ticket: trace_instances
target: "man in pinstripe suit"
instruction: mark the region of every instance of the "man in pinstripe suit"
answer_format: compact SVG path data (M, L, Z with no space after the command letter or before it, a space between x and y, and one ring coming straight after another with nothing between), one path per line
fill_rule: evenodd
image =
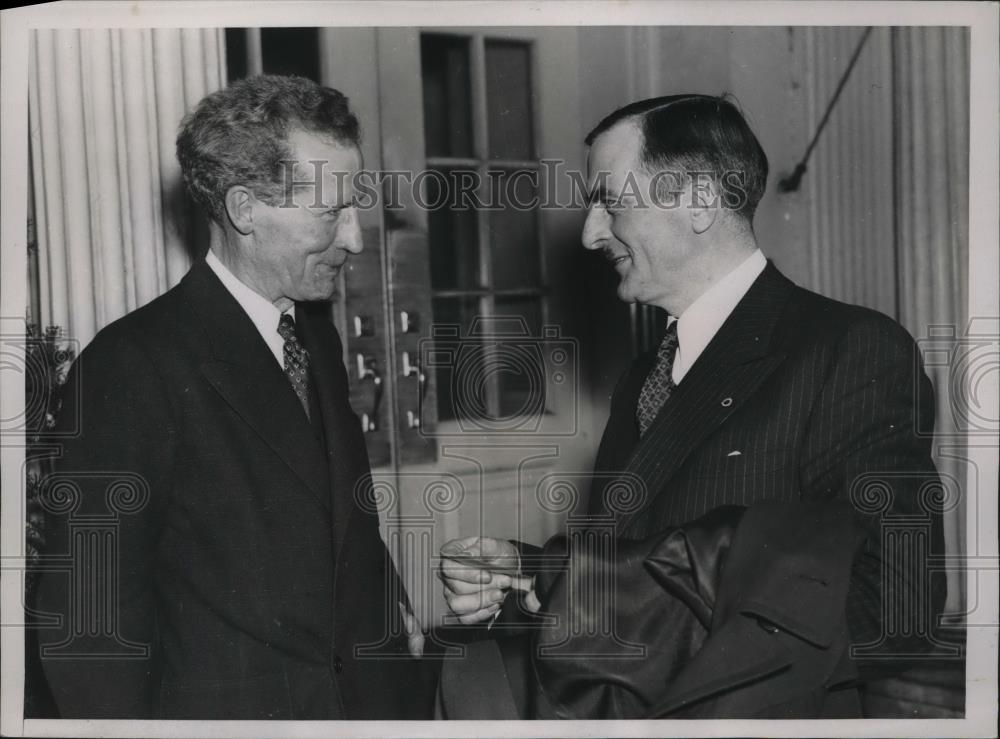
M930 621L944 604L944 581L927 581L921 560L909 560L898 544L882 544L883 523L892 516L925 521L929 551L943 550L940 515L931 501L938 482L926 431L932 428L932 390L911 337L895 321L874 311L833 301L793 285L759 250L751 223L765 189L768 159L739 111L726 99L699 95L677 95L633 103L609 115L587 138L592 201L583 231L584 247L602 251L620 276L619 299L660 307L671 316L661 348L634 361L618 382L596 463L590 513L614 516L619 539L641 540L684 525L726 505L748 510L765 502L810 505L840 502L859 532L843 606L859 682L929 649L934 637L913 625ZM449 606L467 624L495 617L510 588L526 591L523 601L532 612L540 607L527 557L510 569L530 549L495 539L464 539L446 544L443 554L473 550L479 556L478 567L457 559L444 561L442 577ZM782 607L807 596L792 585L778 600L766 628L781 620ZM635 500L615 499L622 487L601 483L626 477L639 482ZM711 690L737 689L723 674ZM740 664L739 644L732 646L730 665ZM806 572L813 562L791 563ZM778 629L796 633L790 620Z

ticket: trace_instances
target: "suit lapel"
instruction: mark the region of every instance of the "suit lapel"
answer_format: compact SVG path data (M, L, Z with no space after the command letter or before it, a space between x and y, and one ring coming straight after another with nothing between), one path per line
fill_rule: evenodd
M646 493L645 504L619 518L621 530L641 516L694 449L727 420L759 387L784 359L784 355L771 347L772 334L793 286L770 262L674 391L632 453L625 470L636 475L644 482Z
M303 482L324 507L330 508L329 495L322 482L327 478L320 447L293 389L251 320L206 264L202 260L192 268L185 280L185 299L196 315L200 326L208 335L212 357L200 365L203 376L233 409L287 465Z
M311 307L299 304L297 311L302 341L310 355L311 367L322 417L326 442L325 456L328 464L332 493L334 540L337 553L344 542L350 518L354 510L354 499L359 479L369 471L367 451L358 420L349 403L349 384L339 340L333 327L326 318L311 315Z

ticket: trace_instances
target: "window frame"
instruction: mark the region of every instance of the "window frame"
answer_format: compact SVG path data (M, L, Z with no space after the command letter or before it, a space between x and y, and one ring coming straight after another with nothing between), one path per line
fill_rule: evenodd
M424 162L427 169L447 172L454 169L475 170L479 183L476 194L480 202L488 202L489 171L527 169L538 172L536 195L540 193L542 186L542 167L538 152L542 133L536 104L530 105L531 159L490 158L489 143L486 53L487 42L496 41L525 46L529 56L529 100L534 101L539 95L538 57L535 39L485 32L421 28L418 35L421 46L427 36L448 37L464 41L468 44L472 147L472 157L430 156L425 153ZM536 286L495 288L493 276L493 248L490 237L490 209L478 209L476 230L479 286L472 288L430 288L431 300L471 298L477 300L479 315L487 321L497 317L497 302L506 298L528 298L538 300L541 329L549 323L550 293L547 269L547 246L542 218L536 206L534 230L537 245L538 281ZM491 377L487 390L486 401L490 418L508 418L500 414L501 406L500 389L496 377ZM443 418L438 416L439 431L459 424L459 417ZM486 363L491 360L492 351L486 346L483 358ZM552 413L546 393L544 414ZM423 69L419 76L423 85Z

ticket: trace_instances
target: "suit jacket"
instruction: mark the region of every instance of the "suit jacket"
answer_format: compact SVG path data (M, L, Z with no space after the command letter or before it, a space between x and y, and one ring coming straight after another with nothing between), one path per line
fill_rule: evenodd
M71 554L64 564L73 571L46 573L39 594L40 610L61 615L61 626L41 632L42 660L62 717L284 719L424 717L421 664L407 655L396 608L407 597L379 533L377 513L362 493L369 465L360 425L350 406L340 338L328 320L297 309L299 335L308 352L315 395L314 424L309 422L287 378L248 317L203 260L197 262L176 288L101 331L73 366L61 419L79 418L79 434L67 441L46 487L50 510L56 511L48 552Z
M875 311L834 301L794 285L769 263L640 438L634 416L639 392L655 358L655 351L633 362L613 394L610 416L599 448L590 513L616 516L619 537L637 540L696 519L714 508L727 505L749 506L765 501L791 502L840 500L850 505L867 536L853 566L847 604L851 641L867 647L854 655L867 676L908 664L892 655L927 653L934 644L926 626L944 605L944 577L927 582L924 556L944 550L940 510L932 491L940 492L928 433L933 427L933 392L912 338L895 321ZM911 537L892 536L892 526L901 522L910 525ZM626 484L605 484L610 477Z
M854 666L848 657L845 603L853 556L860 541L849 507L840 501L800 503L762 503L750 507L724 506L680 527L640 540L621 540L615 549L590 546L586 534L550 541L545 550L551 557L567 557L565 569L540 573L535 588L552 623L536 630L530 655L541 699L534 701L535 718L618 719L655 718L781 718L860 717ZM586 597L588 580L614 581L614 599ZM609 628L577 628L579 624L600 624Z

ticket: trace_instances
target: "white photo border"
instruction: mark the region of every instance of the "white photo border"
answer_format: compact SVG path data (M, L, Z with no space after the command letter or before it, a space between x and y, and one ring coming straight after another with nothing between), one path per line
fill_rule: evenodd
M1000 272L998 113L1000 106L998 11L997 3L953 2L652 2L561 2L554 0L487 2L344 2L272 2L67 2L1 11L0 20L0 94L2 101L0 209L2 285L0 317L21 318L21 332L26 298L27 69L29 32L32 28L298 26L641 26L645 25L814 26L970 26L971 46L969 231L970 235L969 316L1000 316L997 277ZM998 592L997 539L998 439L969 439L969 458L979 470L978 506L968 506L967 541L979 543L978 557L993 564L993 570L968 571L968 591L980 594L979 620L993 626L968 630L965 719L798 721L611 721L589 722L522 721L505 723L477 721L405 722L173 721L51 720L23 719L24 631L19 625L0 628L2 663L0 734L5 736L238 737L403 736L452 737L473 735L602 737L607 736L970 736L995 736L997 729ZM2 451L2 551L0 624L20 624L24 526L20 496L24 447L4 439ZM6 419L24 409L23 377L15 372L0 373L0 402ZM984 405L1000 403L996 372L979 389Z

